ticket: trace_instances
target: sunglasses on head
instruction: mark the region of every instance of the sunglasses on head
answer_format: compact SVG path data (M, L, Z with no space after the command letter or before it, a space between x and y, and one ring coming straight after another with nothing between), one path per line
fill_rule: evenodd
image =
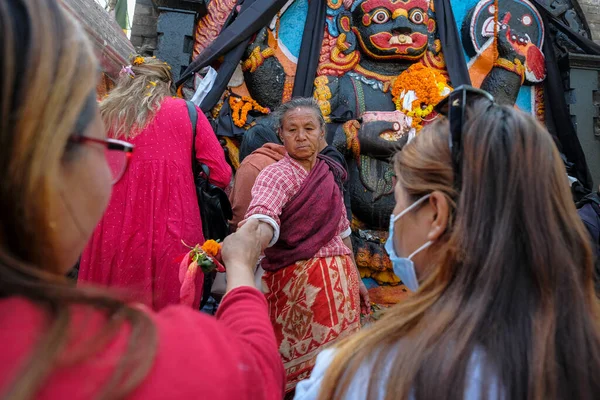
M437 113L443 115L448 119L450 128L449 137L449 146L451 153L456 187L460 189L460 181L461 173L460 173L462 146L462 133L465 121L465 110L470 107L476 102L482 100L487 100L494 105L494 99L492 95L484 90L478 89L468 85L461 85L453 90L450 94L439 102L434 108Z

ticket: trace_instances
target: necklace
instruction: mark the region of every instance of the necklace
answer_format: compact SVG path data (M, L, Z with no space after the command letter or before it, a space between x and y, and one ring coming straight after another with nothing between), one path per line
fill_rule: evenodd
M373 89L377 89L385 93L388 91L393 82L396 78L396 76L389 76L370 71L364 68L357 64L354 71L349 71L347 74L351 76L352 78L360 80L363 83L373 88Z

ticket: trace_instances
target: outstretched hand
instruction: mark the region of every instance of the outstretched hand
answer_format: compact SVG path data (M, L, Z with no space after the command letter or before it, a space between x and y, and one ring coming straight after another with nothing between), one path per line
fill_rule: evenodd
M225 239L222 246L221 255L226 268L227 276L227 292L239 286L250 286L254 287L254 270L261 252L261 244L259 230L259 221L255 219L249 219L244 223L242 227Z

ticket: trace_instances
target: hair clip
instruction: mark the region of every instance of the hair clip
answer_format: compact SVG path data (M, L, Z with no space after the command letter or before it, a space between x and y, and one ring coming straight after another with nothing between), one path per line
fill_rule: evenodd
M127 65L129 66L123 66L121 70L119 75L121 76L128 75L133 79L135 76L135 74L132 69L132 65Z

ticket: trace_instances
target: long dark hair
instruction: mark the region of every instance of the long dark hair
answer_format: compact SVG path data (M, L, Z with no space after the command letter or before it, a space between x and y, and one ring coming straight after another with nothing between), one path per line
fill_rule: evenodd
M470 363L474 354L481 355L482 397L486 397L496 387L506 399L596 399L600 394L600 342L597 301L593 289L591 252L585 230L572 201L564 167L550 135L533 117L509 107L478 104L471 111L463 132L462 187L459 195L455 192L448 143L448 121L442 120L426 128L395 157L398 184L414 199L436 190L444 194L455 211L449 229L431 248L436 256L429 275L417 294L391 309L373 328L362 332L342 344L323 381L320 399L342 398L359 365L373 361L368 396L375 399L382 384L388 399L408 398L411 390L416 399L463 399Z
M19 400L33 398L56 366L59 358L63 361L70 337L73 306L78 304L87 305L89 311L99 310L106 315L106 325L100 332L87 338L85 353L67 355L71 362L91 357L100 350L127 324L130 328L125 352L98 398L122 398L142 381L151 367L156 349L156 329L146 314L96 290L75 288L62 276L54 244L60 232L53 231L47 205L58 196L55 182L61 163L70 161L68 155L74 150L67 145L69 136L73 133L86 102L94 92L97 79L97 64L84 32L62 10L56 0L0 0L0 297L21 297L36 303L47 316L48 324L23 365L15 365L14 379L6 384L2 397Z

